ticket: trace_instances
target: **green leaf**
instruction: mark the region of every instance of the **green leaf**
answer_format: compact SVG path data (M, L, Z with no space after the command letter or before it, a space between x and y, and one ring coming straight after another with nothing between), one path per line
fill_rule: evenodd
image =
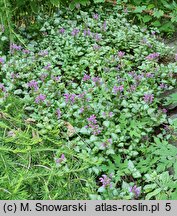
M111 133L111 138L112 136L113 140L117 140L118 139L118 135L114 133Z
M22 93L22 90L20 89L18 89L14 91L15 92L13 93L18 95Z
M104 0L94 0L94 3L104 3L106 1Z
M89 196L91 200L102 200L101 196L94 194L90 194Z
M134 178L140 178L141 177L141 173L137 170L135 170L132 174Z
M108 149L106 152L107 155L114 154L115 154L114 150L112 149Z
M142 17L144 23L148 22L153 19L152 18L150 15L146 15Z
M92 135L90 138L90 141L93 142L94 142L98 139L97 136Z
M159 29L161 31L168 32L176 30L175 29L175 28L172 22L170 21L162 25L161 26Z
M148 7L149 11L150 10L156 6L153 4L149 4Z
M177 195L176 190L173 194L172 192L171 199L172 200L177 200Z
M144 188L143 188L146 193L148 193L157 187L157 184L147 184L149 185L145 185Z
M81 128L79 132L83 134L89 134L89 131L84 127L82 128Z
M142 13L142 11L146 9L146 6L140 6L136 7L136 9L134 11L134 13Z
M174 164L174 166L173 166L175 174L174 173L174 178L177 179L177 160Z
M8 128L8 127L5 123L1 122L0 123L0 128Z
M165 13L161 10L155 10L153 14L153 16L159 18L163 16L164 14Z
M152 192L147 194L145 198L147 200L149 200L153 197L160 193L162 190L161 188L158 188Z
M110 125L110 121L104 121L103 124L105 127L109 127Z
M105 187L100 187L98 190L98 192L102 192L100 193L105 192Z
M59 6L61 1L59 0L50 0L50 1L53 5L57 7L58 6Z
M151 24L156 27L162 26L161 25L160 21L156 21Z
M33 12L37 14L39 10L39 5L38 7L37 1L31 1L30 4L30 6Z

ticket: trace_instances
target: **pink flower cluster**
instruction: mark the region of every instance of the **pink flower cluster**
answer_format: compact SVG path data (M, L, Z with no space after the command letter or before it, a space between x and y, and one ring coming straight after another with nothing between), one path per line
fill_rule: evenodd
M72 94L66 93L65 92L64 97L67 104L69 101L73 104L75 102L76 94Z
M136 186L135 184L132 188L132 185L129 190L129 192L134 193L134 195L137 199L139 197L141 192L141 188Z
M118 93L116 92L120 92L124 91L124 89L123 85L119 86L114 86L113 89L113 93L116 94Z
M100 182L102 183L102 187L104 187L104 188L108 186L111 188L112 186L111 182L112 174L110 174L109 178L107 175L103 174L101 178L99 178Z
M93 17L94 19L98 20L99 16L98 14L94 14Z
M88 36L86 35L90 36L91 34L91 33L90 29L85 29L84 32L84 36Z
M3 86L5 85L0 83L0 90L4 92L6 91L6 88Z
M83 81L87 81L90 80L90 75L84 74Z
M28 82L28 87L33 88L36 92L39 88L38 87L38 82L34 80L30 80L32 81Z
M152 103L154 98L154 95L149 93L145 94L144 95L144 101L147 103Z
M17 45L18 44L12 44L11 43L10 48L13 52L13 50L18 50L18 51L22 49L22 47Z
M118 52L118 57L121 58L125 55L125 52L121 51Z
M72 36L76 36L80 31L80 30L75 28L76 29L73 29L72 33L71 31Z
M151 60L155 59L159 57L159 53L153 53L149 54L146 58L146 59Z
M60 119L61 117L61 110L58 108L56 111L57 118Z
M44 101L46 98L46 96L42 94L41 94L37 96L35 100L35 104L36 102L37 104Z
M95 115L91 115L88 119L87 117L87 121L89 122L88 126L85 127L90 127L92 130L94 135L97 135L101 133L101 131L98 124L97 123L96 116Z
M112 144L112 139L109 139L107 140L101 144L101 147L106 148L110 145Z
M4 60L1 56L0 58L0 64L3 64L4 62Z
M60 164L62 162L66 159L64 154L62 154L60 158L55 159L56 164Z

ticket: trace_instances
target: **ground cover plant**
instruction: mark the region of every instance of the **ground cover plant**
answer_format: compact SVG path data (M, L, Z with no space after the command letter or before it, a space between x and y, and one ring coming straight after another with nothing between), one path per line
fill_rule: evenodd
M0 155L1 161L0 165L1 177L0 181L1 199L177 199L177 147L172 144L175 138L173 122L169 121L167 117L167 110L161 105L166 101L160 96L166 90L174 89L176 84L177 63L173 50L157 40L155 29L149 31L130 24L126 19L127 13L118 13L119 6L105 8L100 5L87 9L72 11L63 8L51 17L42 17L38 16L38 20L44 22L41 31L42 38L37 40L30 40L25 48L19 44L11 44L9 55L1 55L0 62L1 73L0 78L0 120ZM31 38L29 33L23 32L25 38Z

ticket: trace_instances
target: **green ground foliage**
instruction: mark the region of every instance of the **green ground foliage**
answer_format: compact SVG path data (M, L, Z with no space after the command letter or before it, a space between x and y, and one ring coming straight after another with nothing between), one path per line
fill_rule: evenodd
M1 175L0 182L0 199L123 199L177 199L177 149L174 144L176 127L174 122L168 119L167 111L162 105L166 100L160 96L166 90L174 89L176 85L177 64L173 50L157 40L156 31L141 28L128 22L126 12L117 13L121 6L109 7L97 6L72 11L67 8L63 8L52 15L39 15L35 18L40 25L40 37L34 37L35 31L30 32L23 29L19 30L26 45L11 43L9 54L0 54L0 171Z

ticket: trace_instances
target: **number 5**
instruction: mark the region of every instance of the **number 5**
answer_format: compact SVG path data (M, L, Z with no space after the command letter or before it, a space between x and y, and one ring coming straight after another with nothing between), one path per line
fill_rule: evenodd
M171 203L166 203L166 208L165 209L166 211L170 211L171 209Z

